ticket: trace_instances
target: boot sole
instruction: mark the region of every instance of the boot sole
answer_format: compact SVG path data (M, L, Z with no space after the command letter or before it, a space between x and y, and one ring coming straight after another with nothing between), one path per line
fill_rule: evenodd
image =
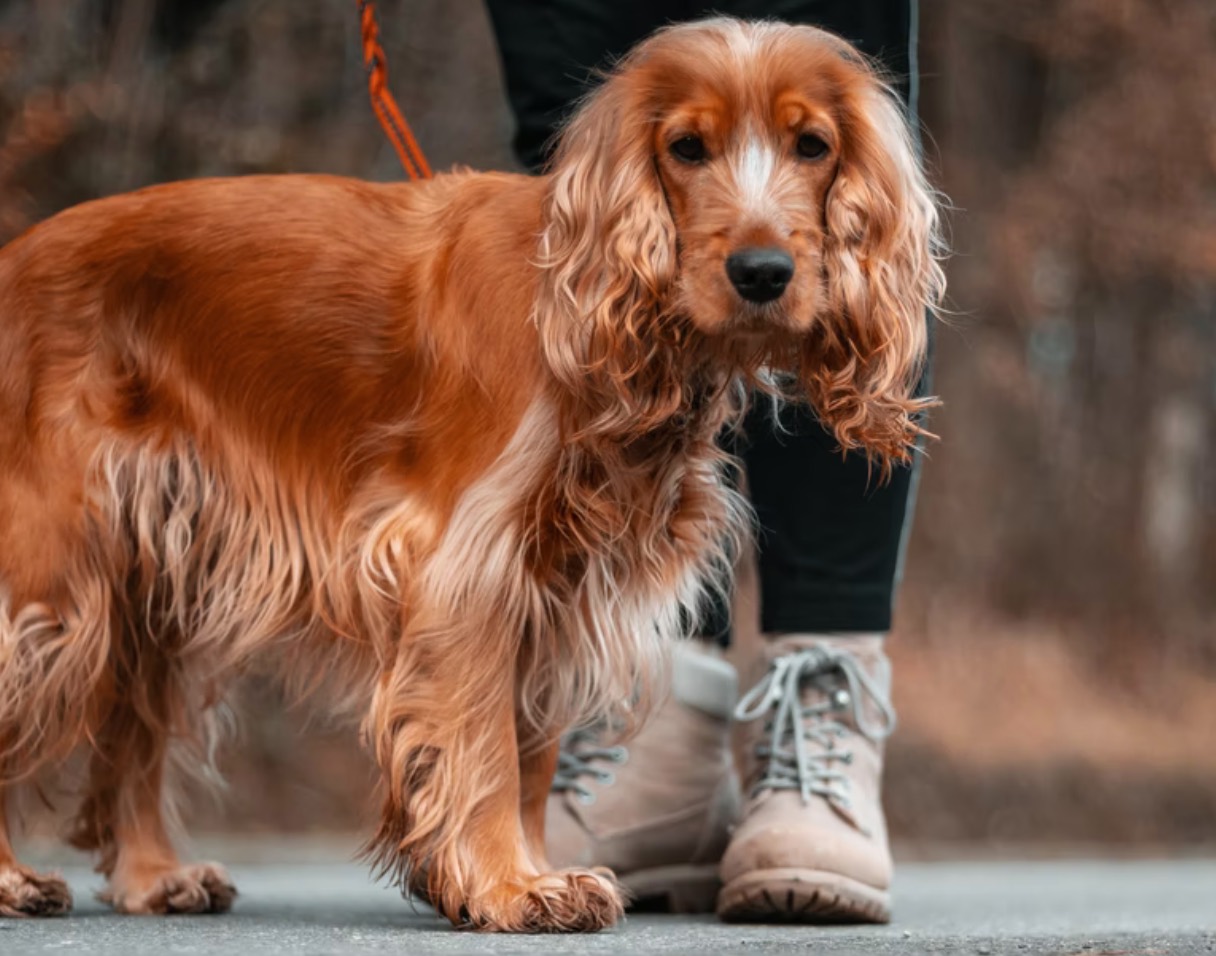
M662 912L686 915L710 913L714 911L721 885L717 864L690 864L648 868L617 877L631 896L627 908L635 912Z
M718 897L717 912L721 919L728 922L863 923L888 923L890 919L890 894L845 876L816 870L783 868L749 872L733 880L722 889Z

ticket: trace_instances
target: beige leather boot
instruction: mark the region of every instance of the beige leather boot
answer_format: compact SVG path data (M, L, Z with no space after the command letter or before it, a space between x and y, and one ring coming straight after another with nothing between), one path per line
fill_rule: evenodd
M565 738L546 817L546 841L551 863L560 866L609 866L632 895L635 905L687 913L712 912L719 887L717 868L741 801L730 749L730 718L736 696L737 678L730 664L683 644L674 655L672 693L628 746L607 746L608 733L594 729L577 731Z
M725 921L772 920L807 922L888 922L892 866L880 796L883 743L894 727L895 717L889 701L890 668L879 637L859 636L840 639L787 637L770 644L767 674L741 699L736 714L745 735L745 784L749 797L721 864L722 887L716 911Z

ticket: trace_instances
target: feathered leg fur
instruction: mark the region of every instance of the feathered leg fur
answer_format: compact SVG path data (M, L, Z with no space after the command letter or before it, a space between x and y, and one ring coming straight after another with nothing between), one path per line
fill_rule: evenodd
M527 826L520 813L523 789L516 717L513 642L509 640L474 642L464 622L408 637L394 669L381 686L369 724L387 786L381 825L368 850L384 871L396 872L451 920L487 931L591 931L611 925L622 913L621 897L612 879L585 868L545 873L525 837L526 827L537 840L535 815ZM478 660L462 659L456 668L445 641L460 640L465 647L479 642L487 651ZM529 764L527 798L535 804L541 767ZM539 761L550 766L554 756L547 752Z

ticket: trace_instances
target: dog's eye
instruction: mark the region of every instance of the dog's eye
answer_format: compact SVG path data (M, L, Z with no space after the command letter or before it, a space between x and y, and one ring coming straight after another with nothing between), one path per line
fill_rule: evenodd
M823 157L829 150L828 144L820 137L811 133L804 133L799 136L797 142L797 152L805 159L818 159Z
M680 160L687 163L699 163L707 157L704 142L700 137L693 135L686 135L675 141L669 147L672 153Z

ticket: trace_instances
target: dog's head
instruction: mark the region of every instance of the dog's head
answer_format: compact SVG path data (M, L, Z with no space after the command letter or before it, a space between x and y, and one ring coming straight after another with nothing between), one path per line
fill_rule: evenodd
M542 247L544 272L538 316L562 314L562 324L542 323L551 363L572 382L619 389L622 415L646 393L656 415L682 397L669 371L672 349L717 349L793 375L844 448L861 448L888 463L905 459L916 436L914 388L925 351L925 309L936 306L944 285L934 254L938 217L897 99L863 57L843 40L817 29L719 18L662 30L629 54L584 105L563 133L554 160Z

